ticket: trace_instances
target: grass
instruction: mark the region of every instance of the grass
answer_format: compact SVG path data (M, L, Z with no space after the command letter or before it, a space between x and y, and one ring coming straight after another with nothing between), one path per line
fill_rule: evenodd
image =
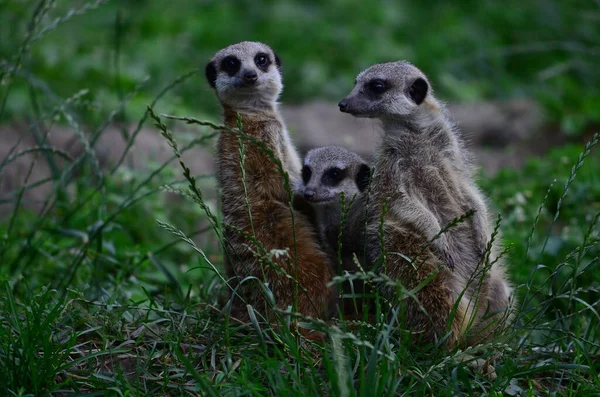
M58 94L48 87L65 82L48 69L35 80L33 62L44 47L35 44L78 18L98 17L96 3L84 4L55 23L47 17L64 11L60 3L40 1L30 14L10 2L7 14L30 19L19 45L3 42L4 49L16 45L0 96L6 105L1 117L29 114L29 126L39 137L38 146L26 153L15 150L0 162L0 180L7 167L18 158L31 156L32 162L48 163L52 190L40 216L27 209L22 188L0 198L15 207L0 224L0 396L45 395L365 395L596 395L600 389L598 357L600 353L599 314L600 182L596 135L586 147L571 145L557 148L542 158L529 160L523 170L503 170L493 178L480 178L479 182L502 215L501 229L509 257L509 267L520 303L516 325L492 343L449 352L437 348L408 346L401 333L384 320L373 324L326 324L303 319L310 326L326 330L330 338L324 346L310 344L285 327L295 313L279 312L283 326L276 330L257 315L248 326L229 317L223 304L227 291L222 272L221 222L212 175L196 175L182 162L176 164L177 154L213 144L215 125L199 126L195 136L183 132L178 121L161 118L164 136L176 149L170 162L150 165L147 171L132 171L121 164L110 169L101 168L92 148L108 125L116 120L131 120L137 127L127 136L131 144L140 128L163 113L173 113L180 92L185 92L197 71L163 78L121 80L120 90L106 102L94 79L67 81ZM67 125L85 150L74 158L51 147L47 139L55 124ZM476 358L494 364L496 378L486 376L469 365ZM211 12L234 13L234 9L207 6ZM107 13L116 18L115 29L129 16ZM142 12L138 17L151 31L153 26ZM307 93L294 94L298 98L314 95L308 83ZM198 114L189 110L185 105L176 114ZM122 42L119 54L126 54L127 45ZM312 5L318 12L335 12ZM275 36L265 27L264 38ZM144 110L149 104L156 115ZM69 69L59 62L56 69ZM287 56L293 60L294 46ZM372 281L377 275L364 274Z
M384 322L349 331L343 323L338 326L315 324L325 328L332 339L323 347L308 344L289 331L276 331L258 320L249 328L224 315L220 298L224 292L219 250L199 247L176 228L185 225L161 200L166 196L152 187L174 174L149 173L152 177L139 178L142 187L133 187L133 195L111 198L110 192L128 191L118 173L103 184L105 195L90 199L83 187L70 206L80 208L74 217L59 217L60 207L44 216L44 227L39 227L40 220L22 211L4 240L3 263L15 263L13 272L3 265L4 291L0 300L0 386L3 395L86 393L173 395L301 395L339 395L454 394L571 394L597 391L598 325L597 305L598 215L599 193L572 198L580 189L597 187L593 170L600 162L592 150L597 137L585 148L559 148L546 159L529 161L525 172L505 171L484 185L507 216L502 228L507 242L532 233L531 224L535 221L532 237L513 244L510 264L521 303L516 328L495 342L459 351L411 348ZM135 238L130 235L148 228L150 218L167 219L177 227L158 222L179 237L166 252L161 246L150 252L133 241L164 242L167 236L154 226L155 234ZM474 358L492 360L497 378L487 378L467 365ZM542 176L553 176L565 173L566 184L546 193ZM202 189L196 185L166 189L185 192L208 212L211 206L197 202ZM491 188L520 177L514 193L502 189L505 199ZM564 229L584 214L593 215L583 224L577 224L580 234L565 234ZM514 198L512 194L545 197L541 207ZM564 239L560 248L547 255L553 238ZM552 160L570 155L572 167ZM519 219L512 212L530 214L538 219ZM187 184L195 178L182 163ZM68 283L56 278L57 273L70 275ZM186 211L193 211L194 203L178 205ZM212 226L203 231L217 238ZM530 206L520 212L517 205ZM107 225L98 233L99 224Z

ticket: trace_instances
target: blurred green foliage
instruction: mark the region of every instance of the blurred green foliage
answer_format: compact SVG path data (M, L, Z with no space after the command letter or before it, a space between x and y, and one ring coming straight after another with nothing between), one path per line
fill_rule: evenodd
M203 67L215 50L244 39L263 41L275 48L283 60L286 87L282 100L289 103L320 97L337 100L347 93L359 71L373 63L404 58L417 64L431 77L442 98L452 100L504 99L514 97L534 97L544 105L552 122L558 123L565 133L578 133L589 124L600 123L600 70L597 65L600 48L600 6L594 2L580 0L434 1L429 2L336 0L332 1L192 1L124 0L108 2L49 31L32 45L14 84L4 119L28 117L29 107L25 77L39 79L48 83L42 87L64 98L83 88L89 88L91 102L105 113L147 76L152 78L133 103L133 113L138 114L161 86L189 70ZM0 6L0 56L6 69L17 60L36 1L4 0ZM215 115L217 107L204 79L200 75L175 91L171 103L181 113ZM52 21L84 6L85 1L56 2L41 24L42 29L52 26Z

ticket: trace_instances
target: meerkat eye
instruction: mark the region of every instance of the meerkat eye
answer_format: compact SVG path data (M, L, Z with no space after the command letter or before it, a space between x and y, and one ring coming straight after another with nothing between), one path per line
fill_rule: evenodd
M323 182L326 185L331 186L335 186L341 182L345 175L344 174L344 170L341 169L336 167L332 167L326 171L324 175Z
M232 75L232 76L236 74L240 68L241 64L239 60L234 56L228 56L223 59L221 63L221 69L222 69L230 75Z
M311 168L305 165L304 165L302 169L302 179L304 183L305 184L306 184L310 181L312 174Z
M264 54L257 54L255 58L255 62L257 65L258 66L266 66L269 60L268 56Z
M368 84L368 88L373 92L377 94L380 94L384 92L388 89L387 85L385 81L378 79L374 79L376 80L371 80Z

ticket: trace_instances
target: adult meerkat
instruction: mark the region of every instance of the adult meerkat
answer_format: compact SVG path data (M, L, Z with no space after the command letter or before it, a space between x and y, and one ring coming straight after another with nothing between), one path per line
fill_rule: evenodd
M265 283L272 292L277 306L284 309L297 302L296 310L301 314L324 319L330 311L336 291L326 286L333 276L330 262L325 252L320 248L316 234L309 221L303 214L291 211L288 204L289 196L277 167L256 144L245 144L244 153L243 173L241 168L240 145L237 135L223 132L218 139L218 180L222 190L222 210L224 218L227 253L226 268L229 276L241 278L255 277ZM282 90L282 80L279 58L269 46L256 42L241 42L218 51L206 66L206 79L215 90L224 112L224 125L236 129L240 115L244 133L258 139L281 160L284 171L290 175L293 184L298 182L301 164L278 109L277 100ZM268 316L270 312L261 287L247 280L241 288L241 294L247 301ZM254 236L265 251L289 249L289 258L275 256L270 260L277 266L269 266L263 255L257 254L258 248L247 236ZM237 303L236 315L247 318L245 307Z
M374 65L359 74L353 91L339 103L340 110L358 117L380 118L385 134L377 157L372 192L374 215L367 225L368 257L372 264L385 252L384 269L391 278L400 280L409 288L414 287L431 273L436 272L431 282L416 294L434 324L434 334L444 329L453 305L458 302L456 314L452 326L454 334L450 344L461 339L473 315L476 333L490 334L489 320L481 321L485 313L503 312L509 309L512 290L505 276L502 263L498 262L484 276L482 255L491 235L490 223L483 196L473 181L474 167L458 133L447 117L445 109L434 97L426 76L417 68L407 62L400 61ZM419 329L426 328L420 308L408 305L407 322ZM412 258L422 252L424 244L430 248L425 248L424 264L420 266L408 263L398 252ZM475 211L472 217L443 232L444 226L471 210ZM383 218L383 237L379 232L378 218L382 215L384 204L387 208Z
M352 251L343 248L341 258L338 258L338 247L342 220L343 204L349 206L363 195L370 182L371 170L368 164L357 154L339 146L329 146L312 149L304 157L300 184L296 191L313 209L314 222L323 248L329 255L335 273L341 275L344 271L353 272L357 270ZM342 310L345 316L357 316L356 310L363 302L361 298L355 299L355 295L361 295L365 292L362 281L353 281L352 284L344 283L342 287L347 299L342 300ZM342 234L343 242L341 247L353 247L364 245L364 233L357 233L353 231L347 235Z

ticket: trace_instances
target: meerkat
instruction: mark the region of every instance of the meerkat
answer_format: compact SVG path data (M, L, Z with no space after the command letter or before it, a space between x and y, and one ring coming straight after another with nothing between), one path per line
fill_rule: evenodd
M284 185L284 179L266 153L255 144L245 144L242 173L239 138L236 134L224 133L219 136L217 148L218 179L222 192L222 208L227 253L226 268L228 275L240 279L254 277L267 285L274 297L276 306L284 310L297 302L296 310L302 315L325 319L331 311L331 306L336 294L335 290L327 286L333 275L327 254L320 248L317 236L307 217L296 211L292 212L288 204L289 194ZM242 131L251 136L257 138L281 160L283 170L289 174L293 184L298 182L301 164L279 111L277 100L282 90L282 78L279 58L269 46L258 42L240 42L218 51L206 66L206 78L215 91L224 111L224 125L235 129L241 116ZM261 287L247 280L240 288L242 297L268 317L271 311ZM275 256L270 259L276 266L270 266L257 253L259 249L248 236L253 236L267 253L287 249L290 257ZM247 318L246 307L239 303L233 305L237 316ZM302 332L313 339L321 339L324 335L310 334Z
M346 203L350 203L363 193L369 184L371 170L367 163L357 154L339 146L327 146L310 150L305 156L301 172L301 181L297 191L315 210L316 226L321 243L327 246L329 250L336 251L336 243L329 241L328 236L335 238L335 236L330 236L330 231L340 224L342 212L342 193Z
M319 236L322 247L329 254L335 274L341 275L345 272L353 272L358 270L351 251L341 250L342 256L338 257L338 246L340 234L340 225L342 221L342 212L362 196L370 183L371 169L367 163L357 154L339 146L328 146L313 149L308 152L304 158L301 176L301 182L296 191L313 209L314 224ZM344 293L341 302L342 313L347 317L358 315L357 310L362 304L363 300L359 297L366 291L361 281L346 282L341 286ZM356 233L341 236L344 242L342 246L354 246L364 244L364 234Z
M448 340L449 345L453 345L465 336L469 324L474 318L474 329L482 332L483 316L493 310L499 312L509 310L512 291L504 273L503 265L499 260L484 276L482 255L492 233L484 197L473 180L474 166L457 130L450 121L444 107L434 96L427 78L418 68L407 62L401 61L374 65L359 74L354 89L339 104L340 110L356 117L378 118L382 123L384 135L377 157L371 191L374 210L366 229L368 244L367 256L370 263L374 263L384 254L382 266L387 275L404 283L407 288L413 288L434 272L431 282L415 294L429 315L427 320L419 308L409 301L406 321L413 327L424 332L429 339L442 335L455 303L457 308L452 325L453 335ZM444 226L473 209L473 216L445 231ZM398 252L409 258L421 257L416 263L408 263ZM425 325L431 321L434 327Z

